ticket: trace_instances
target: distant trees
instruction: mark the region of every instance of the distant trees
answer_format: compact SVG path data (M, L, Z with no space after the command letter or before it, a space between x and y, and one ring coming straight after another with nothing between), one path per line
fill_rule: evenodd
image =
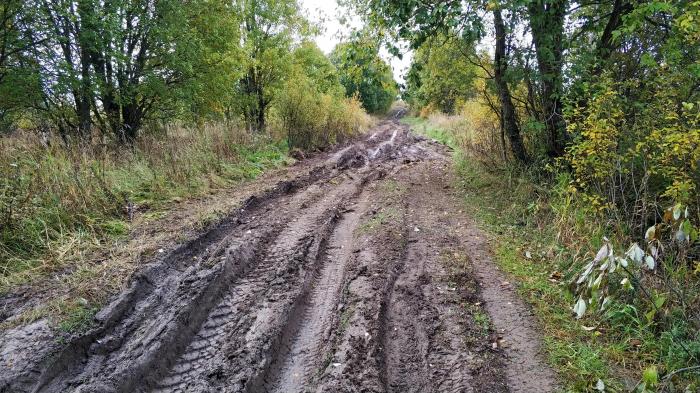
M299 6L296 0L238 0L234 1L236 12L241 15L241 41L244 54L243 65L245 72L237 86L238 92L239 107L244 116L246 123L251 130L262 131L265 127L266 114L273 97L273 91L281 86L289 69L291 48L295 34L303 34L306 22L299 14Z
M291 56L290 71L272 106L273 121L279 123L278 128L286 131L288 146L306 149L321 149L357 134L368 126L369 120L360 103L355 97L345 98L345 89L340 82L338 70L314 43L306 41L294 50Z
M471 44L453 35L440 34L430 38L420 47L415 52L411 71L407 80L406 93L406 99L414 105L423 107L429 105L446 113L452 114L459 109L459 105L469 99L474 97L477 93L474 84L477 71L476 67L466 61L467 57L474 53L474 49Z
M65 141L90 141L94 136L107 137L122 144L131 144L149 123L175 121L200 122L216 118L244 124L249 131L260 132L266 130L273 105L290 78L299 78L300 72L317 84L317 93L343 96L343 86L336 68L320 50L306 41L315 30L302 15L297 0L107 0L7 0L0 5L0 124L3 130L10 128L10 123L33 127L43 124L58 131ZM394 84L389 68L377 57L366 60L366 66L352 67L371 79L370 83L358 82L372 110L387 106L396 92L381 96L382 92ZM368 90L377 83L381 85L380 89ZM350 64L343 63L344 70L350 70Z
M13 10L11 41L3 38L3 43L10 42L8 52L22 59L23 63L14 68L26 73L33 72L32 79L37 92L24 109L32 109L55 125L64 137L74 135L80 139L88 139L94 128L111 133L124 143L133 140L147 119L172 114L180 104L178 92L197 79L209 59L205 55L208 47L221 44L222 40L236 40L232 29L221 29L215 37L206 33L201 16L218 12L225 16L233 16L225 2L192 0L185 8L180 1L160 0L131 1L127 0L100 1L92 0L28 0L16 7L13 0L2 7L2 11ZM16 91L26 95L27 87L15 87Z
M363 33L359 33L348 42L339 44L331 54L331 60L338 69L341 83L345 88L348 96L358 95L365 109L372 113L382 113L387 111L398 95L398 85L394 80L390 66L379 57L379 41L368 37Z

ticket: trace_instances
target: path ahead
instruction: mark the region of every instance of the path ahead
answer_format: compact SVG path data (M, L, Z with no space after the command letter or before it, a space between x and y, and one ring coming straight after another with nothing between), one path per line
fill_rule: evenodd
M0 339L0 363L12 365L0 371L0 392L501 392L545 392L554 390L555 382L551 370L542 364L536 330L526 308L490 261L484 238L461 212L459 198L451 187L453 180L446 148L414 135L396 121L385 121L360 141L319 160L310 160L304 175L282 182L263 194L252 197L217 228L183 246L143 271L122 295L98 314L98 328L45 356L33 356L19 340L32 340L16 332Z

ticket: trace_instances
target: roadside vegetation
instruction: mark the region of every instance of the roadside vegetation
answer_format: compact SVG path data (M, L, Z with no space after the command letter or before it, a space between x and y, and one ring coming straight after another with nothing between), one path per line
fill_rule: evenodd
M558 1L502 2L498 3L450 2L442 3L359 1L352 3L367 16L367 23L385 34L391 46L398 38L407 41L415 51L403 94L415 117L404 120L416 130L453 147L467 206L494 236L495 252L500 265L518 280L522 295L530 301L542 324L549 356L570 391L692 392L700 388L700 248L697 235L700 216L700 98L698 66L700 46L698 2L611 2L580 4Z
M548 356L569 391L695 392L700 386L700 1L604 1L578 4L561 0L530 0L522 2L341 0L365 19L366 25L326 55L312 42L321 27L308 21L297 0L143 0L4 0L0 5L0 296L14 293L52 276L72 288L109 273L121 277L108 285L55 298L13 320L15 324L54 315L57 329L69 332L83 331L106 298L117 291L135 267L110 267L110 258L87 258L133 233L134 215L157 217L174 202L233 187L292 160L351 139L371 127L372 117L388 112L400 91L413 116L404 120L417 131L452 147L466 207L493 236L498 264L515 278L542 325ZM400 42L409 44L414 56L403 87L394 82L390 66L379 56L383 44L398 57ZM392 212L386 212L361 230L375 230Z
M48 315L59 315L58 324L64 331L81 326L108 296L118 290L135 266L102 270L104 257L90 259L132 233L135 216L159 217L175 203L235 186L311 152L323 150L366 131L373 121L369 113L384 113L399 91L387 64L378 57L379 44L353 38L341 44L330 57L312 42L320 27L307 20L297 0L233 1L193 1L184 6L180 1L8 1L0 3L0 294L7 294L50 277L58 277L71 288L90 281L91 274L117 274L121 277L102 289L65 297L40 309L24 310L27 322ZM343 53L362 53L366 63L343 57Z

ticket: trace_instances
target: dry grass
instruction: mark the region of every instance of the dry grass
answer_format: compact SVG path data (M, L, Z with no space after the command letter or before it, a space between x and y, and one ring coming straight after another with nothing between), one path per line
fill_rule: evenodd
M286 163L286 146L263 136L253 136L234 126L209 124L196 128L172 126L157 130L138 140L132 148L121 149L107 143L94 142L87 146L66 146L57 138L43 142L33 134L25 133L0 139L0 293L19 291L36 295L13 323L23 323L48 315L56 316L58 320L93 309L118 290L137 266L159 249L183 240L182 236L203 227L204 217L210 222L231 209L238 199L231 197L231 186L256 177L264 171ZM229 189L227 203L209 201L205 206L199 206L192 198L203 198ZM181 211L172 217L172 209Z

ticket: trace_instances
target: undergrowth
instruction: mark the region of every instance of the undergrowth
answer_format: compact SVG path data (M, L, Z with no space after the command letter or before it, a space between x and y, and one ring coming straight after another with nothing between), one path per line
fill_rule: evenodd
M254 137L234 127L215 124L196 128L170 127L140 139L129 149L117 149L106 144L75 145L68 148L58 140L41 143L37 138L28 135L0 138L0 293L6 293L19 285L28 283L67 267L82 254L105 246L108 241L125 237L129 232L133 215L143 213L156 218L174 202L234 185L243 180L255 178L267 169L285 164L287 157L287 145L264 137Z
M585 264L592 259L607 237L619 241L618 248L624 248L631 240L624 227L600 218L595 207L580 200L571 191L569 173L550 174L543 179L542 174L533 175L511 167L485 165L459 149L455 156L458 185L464 196L466 210L491 235L496 263L517 281L520 294L532 307L542 329L545 348L550 363L558 372L566 390L572 392L597 391L601 388L608 392L639 391L641 385L647 391L694 391L698 386L698 374L694 373L700 353L700 338L679 307L664 309L664 321L671 321L662 325L649 318L646 303L615 301L604 313L590 313L577 320L571 310L575 301L573 284ZM406 119L416 131L446 144L452 144L442 128L423 119ZM672 374L676 369L688 372Z

